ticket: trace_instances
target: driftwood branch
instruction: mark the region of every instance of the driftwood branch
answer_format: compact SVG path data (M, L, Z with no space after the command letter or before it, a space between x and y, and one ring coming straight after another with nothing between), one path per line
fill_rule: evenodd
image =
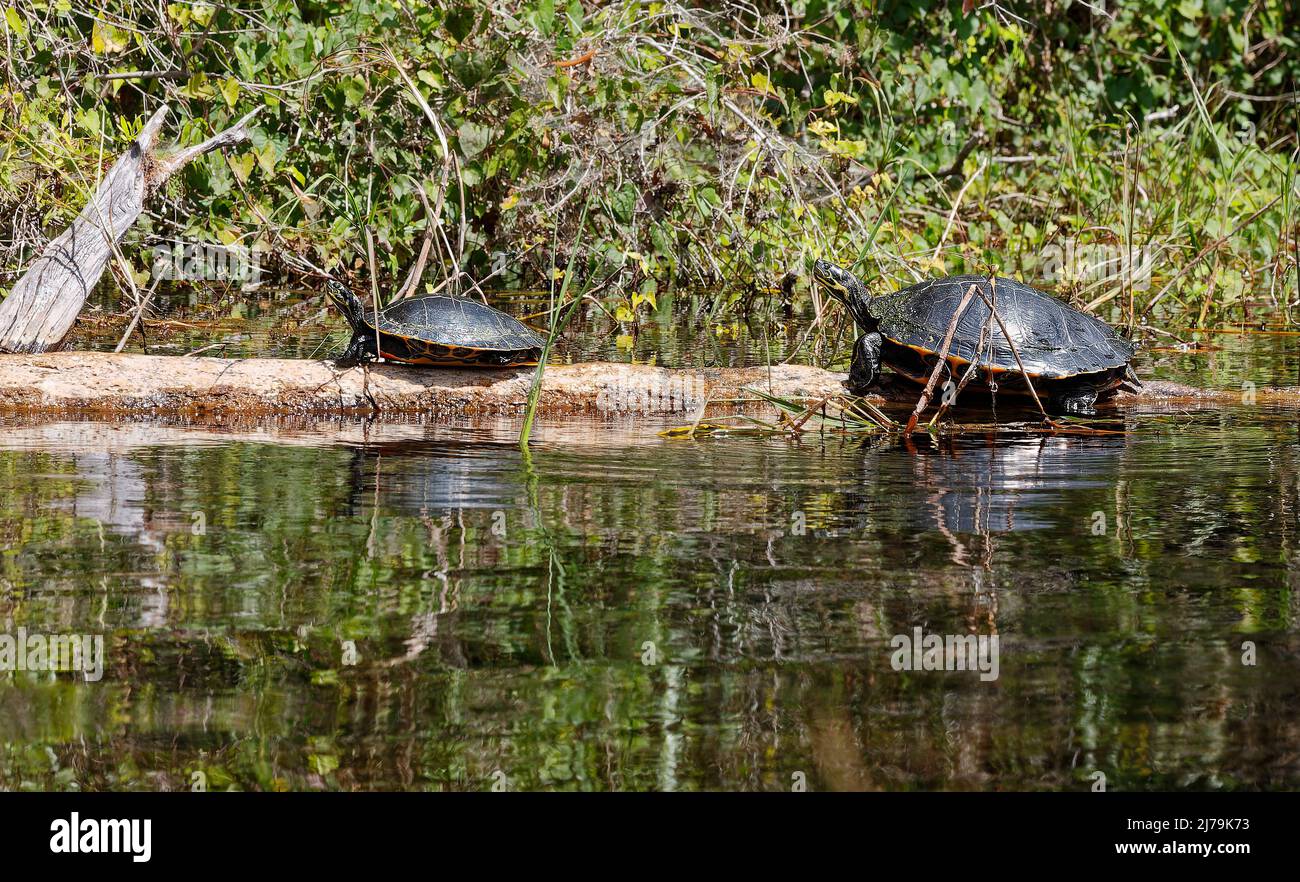
M248 124L259 110L247 114L232 127L195 146L160 155L155 149L155 142L168 110L163 106L148 121L137 138L106 173L88 203L70 227L45 247L0 306L0 351L37 353L59 348L112 257L118 243L143 210L145 200L171 175L199 155L245 141L249 134Z

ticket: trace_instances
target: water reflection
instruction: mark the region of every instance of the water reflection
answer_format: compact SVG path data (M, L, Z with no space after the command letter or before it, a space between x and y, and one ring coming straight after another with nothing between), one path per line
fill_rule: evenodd
M10 423L0 440L0 630L107 634L105 680L90 685L69 675L5 674L0 681L0 787L183 788L200 768L214 787L486 789L503 774L513 788L788 788L799 773L815 788L1087 788L1092 770L1104 770L1112 788L1297 787L1297 517L1300 443L1292 414L1255 409L1125 417L1126 434L1100 438L970 438L930 449L852 440L653 442L606 422L542 426L540 449L524 460L509 425L262 427L253 442L212 427ZM917 627L939 634L998 634L1001 677L991 684L965 673L895 672L889 639ZM1259 665L1241 664L1244 641L1256 643Z

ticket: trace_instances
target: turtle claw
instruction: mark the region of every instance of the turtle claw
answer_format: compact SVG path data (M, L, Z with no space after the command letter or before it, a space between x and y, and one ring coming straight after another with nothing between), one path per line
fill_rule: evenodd
M866 396L872 390L872 383L855 382L851 376L850 378L843 381L842 385L851 395L859 397Z

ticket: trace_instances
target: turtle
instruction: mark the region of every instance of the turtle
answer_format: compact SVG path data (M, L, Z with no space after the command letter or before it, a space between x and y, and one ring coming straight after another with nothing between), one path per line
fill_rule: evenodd
M930 280L901 290L872 297L856 275L820 258L813 264L814 279L834 298L844 304L863 333L855 343L846 389L855 395L865 394L879 379L882 362L913 383L927 383L955 312L973 284L985 295L973 297L958 321L946 358L950 373L958 377L978 357L977 381L987 390L1020 395L1031 394L1025 377L1055 414L1093 416L1098 398L1120 387L1142 388L1130 363L1137 348L1105 322L1072 307L1052 295L1012 279L967 274ZM990 316L989 302L993 305L997 318ZM1002 325L1015 348L1008 345Z
M446 295L430 295L400 300L379 312L379 321L375 322L375 313L349 288L337 280L331 280L326 285L328 298L350 323L353 335L341 359L340 364L355 364L378 357L403 363L444 367L496 367L536 364L546 341L541 335L517 319L477 301Z

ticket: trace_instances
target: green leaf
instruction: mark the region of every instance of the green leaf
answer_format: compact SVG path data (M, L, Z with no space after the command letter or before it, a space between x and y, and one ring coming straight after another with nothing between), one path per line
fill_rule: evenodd
M658 288L656 280L652 278L647 278L640 284L639 289L632 297L633 308L635 309L641 302L648 303L652 310L657 308L657 302L656 300Z
M564 96L567 90L567 78L562 76L553 76L548 78L547 85L548 93L554 106L557 110L563 108Z
M261 148L255 151L255 155L259 168L268 176L274 174L277 156L277 151L273 142L267 141Z
M474 10L468 3L460 8L449 12L446 18L445 25L448 31L457 43L463 42L472 31L475 20Z
M366 93L366 85L365 80L361 77L349 77L343 81L343 89L345 100L348 106L356 107L361 105Z
M566 13L570 23L570 28L573 34L577 35L581 34L585 18L584 10L580 0L571 0Z
M339 760L336 756L325 754L310 754L309 761L312 768L317 774L326 775L336 771L339 765Z
M245 153L237 158L233 156L228 157L229 164L238 181L242 184L247 181L256 161L255 156L251 153Z
M254 58L250 52L246 47L236 44L233 48L233 50L238 62L240 76L243 80L250 81L255 79L257 69Z
M422 82L429 86L433 91L438 92L442 91L443 87L442 80L432 71L425 69L420 69L417 74L417 78Z
M92 27L92 50L97 54L115 54L123 51L129 46L130 33L127 31L101 21L96 20Z
M8 6L5 10L5 21L10 30L20 37L25 37L27 31L27 27L25 22L15 8Z
M638 196L637 189L629 182L614 193L611 200L613 211L618 220L625 223L630 222L634 214Z
M206 73L198 72L189 79L184 87L179 90L182 95L189 98L206 99L213 97L213 91Z
M458 129L459 142L462 154L467 158L472 158L482 152L487 146L490 140L492 132L489 127L466 121Z
M545 34L549 35L553 28L555 12L554 0L540 0L535 14L535 18L538 28Z
M102 126L102 121L98 110L92 108L82 111L78 111L78 115L79 121L88 133L94 136L99 134Z
M229 107L233 109L237 103L240 91L240 85L238 80L233 76L227 76L222 82L220 88L221 93Z

